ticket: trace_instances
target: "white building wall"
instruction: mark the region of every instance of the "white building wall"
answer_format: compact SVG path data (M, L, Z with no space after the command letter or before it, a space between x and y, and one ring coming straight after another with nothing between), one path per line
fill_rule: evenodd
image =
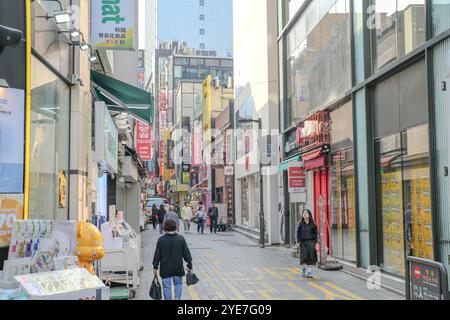
M262 119L262 128L269 130L262 134L267 135L271 129L278 133L279 124L278 117L278 64L277 35L277 0L248 0L244 1L234 0L233 6L234 34L234 56L235 112L248 104L249 98L254 100L253 120ZM266 227L266 232L270 244L280 243L278 204L278 170L274 168L266 173L263 179L264 208ZM239 194L240 181L243 177L258 174L259 169L258 134L256 129L251 140L252 151L249 155L251 164L249 169L245 170L245 157L236 160L236 178L235 183L237 194ZM259 179L252 177L249 187L250 193L250 225L259 229L259 224L254 223L258 219L260 207L257 189L255 183L259 183ZM236 217L240 217L241 201L237 195L236 200ZM277 147L273 146L272 151L276 153ZM243 140L235 142L243 144ZM238 226L241 221L237 218Z

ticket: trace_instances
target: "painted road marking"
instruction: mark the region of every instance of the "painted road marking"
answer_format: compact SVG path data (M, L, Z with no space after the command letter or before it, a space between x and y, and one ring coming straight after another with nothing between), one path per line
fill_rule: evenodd
M258 293L266 300L277 300L273 297L268 293L264 290L257 290Z
M339 294L335 294L335 293L323 287L317 283L312 282L308 282L309 285L322 292L325 294L325 300L336 300L336 298L341 298L345 300L351 300L350 298L343 296Z
M284 279L283 278L281 275L274 271L270 268L263 268L264 271L271 275L280 280Z
M326 285L350 297L355 300L363 300L363 298L348 291L342 288L338 287L338 286L328 282L322 282Z
M320 298L308 292L304 289L300 287L294 283L289 282L286 284L297 292L301 293L303 295L309 300L320 300Z
M228 300L227 296L225 295L223 291L221 291L217 285L213 280L208 273L209 272L205 272L203 275L205 276L205 279L215 292L221 301L222 300Z
M226 281L222 281L225 285L233 294L237 300L246 300L246 297L235 287L228 281L222 277L221 279ZM211 269L213 273L215 273L220 279L221 273L217 268L213 267Z

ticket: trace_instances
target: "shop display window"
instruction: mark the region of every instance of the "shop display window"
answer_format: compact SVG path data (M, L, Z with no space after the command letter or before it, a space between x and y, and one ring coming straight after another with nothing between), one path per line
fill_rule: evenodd
M356 262L356 223L355 190L355 175L353 153L353 148L345 150L341 150L331 155L330 179L330 200L331 222L332 253L334 257L342 259L351 262Z
M377 160L377 175L379 206L379 235L383 235L379 242L379 249L381 254L380 265L386 271L394 274L403 275L405 271L405 256L408 255L433 260L432 223L430 181L428 131L428 124L409 129L397 134L383 138L376 142Z
M59 201L59 175L60 171L68 172L69 161L68 157L69 153L69 88L54 74L33 56L32 60L31 99L31 123L30 156L33 160L30 164L30 204L29 209L30 219L46 219L67 220L67 208L60 208Z

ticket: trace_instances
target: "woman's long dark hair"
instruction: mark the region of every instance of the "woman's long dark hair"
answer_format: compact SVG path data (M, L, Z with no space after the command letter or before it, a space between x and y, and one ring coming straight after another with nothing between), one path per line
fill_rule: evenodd
M306 220L305 222L303 215L305 212L309 214L310 219L309 220L310 223L314 224L314 219L312 213L309 209L304 209L306 210L303 210L301 217L301 224L306 224Z

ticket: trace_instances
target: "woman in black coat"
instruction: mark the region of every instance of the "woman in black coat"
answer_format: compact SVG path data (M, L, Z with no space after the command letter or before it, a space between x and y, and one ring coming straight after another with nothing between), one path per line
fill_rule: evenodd
M314 222L311 211L305 209L302 215L302 219L299 223L297 229L296 236L297 244L300 248L300 264L303 265L302 274L303 278L312 278L311 267L316 265L318 260L317 256L317 252L318 236L317 227Z
M160 234L164 234L163 226L164 220L166 213L166 211L164 205L161 205L159 210L158 211L158 219Z
M152 209L151 215L151 219L154 230L156 230L157 223L159 222L158 220L159 210L156 205L157 204L153 204Z

